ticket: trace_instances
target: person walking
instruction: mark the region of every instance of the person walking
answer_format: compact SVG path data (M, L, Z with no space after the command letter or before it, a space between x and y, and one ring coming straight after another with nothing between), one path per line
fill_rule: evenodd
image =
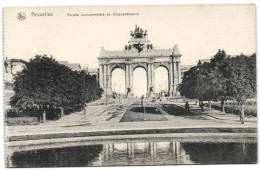
M203 100L200 104L201 110L204 111L204 105Z
M185 106L185 110L189 112L190 110L189 109L189 105L188 101L186 101Z
M144 96L144 95L142 95L141 98L141 104L143 108Z

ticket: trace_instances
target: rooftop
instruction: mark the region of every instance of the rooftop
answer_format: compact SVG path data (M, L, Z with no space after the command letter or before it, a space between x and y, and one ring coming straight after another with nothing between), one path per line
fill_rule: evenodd
M179 52L178 47L176 44L175 49L146 49L140 52L139 53L137 49L127 50L119 50L109 51L105 50L102 46L100 53L99 58L109 58L126 57L152 57L169 56L173 55L178 56L182 55Z
M88 68L88 72L91 73L97 73L98 72L98 68Z
M79 63L70 63L67 61L58 61L59 64L62 64L68 67L74 71L80 71L81 69L81 67Z

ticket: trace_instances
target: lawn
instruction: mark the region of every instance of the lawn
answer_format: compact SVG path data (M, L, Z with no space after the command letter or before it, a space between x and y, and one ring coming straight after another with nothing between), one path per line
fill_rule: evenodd
M149 121L166 121L167 119L165 117L156 107L150 106L145 107L145 114L144 112L144 108L136 105L129 108L128 109L124 115L121 119L120 122L132 122Z

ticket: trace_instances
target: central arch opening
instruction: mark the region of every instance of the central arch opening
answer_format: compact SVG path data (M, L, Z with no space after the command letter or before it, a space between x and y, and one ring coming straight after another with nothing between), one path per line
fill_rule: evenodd
M146 70L142 67L138 67L134 69L133 74L133 92L135 97L141 97L142 95L146 96L147 88L147 83Z
M155 93L160 96L164 96L168 95L169 88L169 84L168 82L169 80L168 75L168 71L164 66L160 66L155 69Z
M118 68L113 69L112 72L112 91L117 93L120 94L125 94L125 71L121 68L118 67Z

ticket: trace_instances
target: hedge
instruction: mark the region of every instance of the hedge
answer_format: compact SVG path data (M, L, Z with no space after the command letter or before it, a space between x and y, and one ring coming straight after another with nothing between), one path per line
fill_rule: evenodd
M240 115L241 113L241 111L239 107L229 106L225 105L224 107L225 113L229 113L237 115ZM252 117L257 117L257 110L247 109L245 106L244 113L245 111L245 116L249 117L254 116ZM220 105L216 105L212 104L211 106L212 108L217 110L222 111L222 107ZM208 104L205 105L208 106Z
M6 118L6 124L9 125L13 126L16 125L34 125L39 124L39 121L37 117L17 117L13 118Z

